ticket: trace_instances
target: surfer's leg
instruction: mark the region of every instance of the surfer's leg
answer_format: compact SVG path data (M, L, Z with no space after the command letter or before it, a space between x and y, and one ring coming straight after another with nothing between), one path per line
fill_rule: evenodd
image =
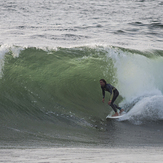
M117 109L121 110L122 109L115 104L113 104Z
M114 90L114 95L111 103L113 104L116 99L119 95L119 93L117 89Z
M114 95L112 101L110 105L112 107L116 114L117 113L117 109L119 109L120 110L120 113L123 111L125 111L116 105L116 104L114 104L114 102L119 95L119 93L117 89L116 90L114 90ZM118 108L116 109L116 108ZM116 111L115 110L116 110Z
M114 95L110 105L115 112L116 114L117 112L117 110L115 104L113 104L119 94L118 91L114 90Z
M115 112L116 114L117 112L117 110L115 106L113 105L115 104L110 104L110 105Z
M115 104L112 104L110 105L115 112L115 114L111 116L118 116L119 115L115 106L113 105Z

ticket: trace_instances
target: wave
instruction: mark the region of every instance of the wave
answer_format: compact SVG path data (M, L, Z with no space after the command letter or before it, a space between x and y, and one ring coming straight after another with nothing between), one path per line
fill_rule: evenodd
M57 126L60 126L58 130L65 130L66 127L77 128L81 127L88 128L94 128L100 118L103 122L107 114L111 113L112 109L105 104L101 103L102 97L101 90L98 79L105 78L107 82L112 84L119 90L120 94L117 100L117 103L128 112L126 116L123 120L127 120L135 124L141 124L144 120L151 121L163 120L163 110L162 106L163 96L163 85L162 81L163 75L162 71L163 67L163 51L158 50L150 51L141 51L111 46L106 47L102 46L96 46L92 47L88 46L67 48L60 47L55 49L28 47L5 46L3 44L0 48L1 69L0 90L1 88L0 101L0 110L1 122L5 127L6 121L10 122L10 127L23 121L23 124L34 123L41 121L51 122ZM107 94L105 99L109 98L109 94Z

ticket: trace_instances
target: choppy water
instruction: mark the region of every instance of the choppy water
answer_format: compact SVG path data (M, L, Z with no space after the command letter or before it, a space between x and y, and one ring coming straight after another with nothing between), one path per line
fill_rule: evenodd
M131 1L125 0L121 1L103 0L97 1L93 0L85 1L87 0L81 1L76 0L70 1L65 0L61 1L53 0L36 0L32 1L28 0L24 1L18 0L15 1L11 0L1 1L0 8L1 6L0 15L1 24L0 33L1 37L0 40L0 44L10 44L24 46L48 46L55 47L60 46L60 47L91 44L96 45L102 44L107 45L116 45L124 47L130 47L138 49L162 49L163 39L163 2L160 0L155 1L151 0L143 1L135 0Z
M20 1L1 1L0 20L1 20L0 33L0 91L0 139L1 147L38 146L103 146L107 147L118 146L158 146L162 145L163 137L162 121L163 117L163 85L162 81L163 77L163 22L162 11L163 5L162 1L71 1ZM127 115L118 121L106 121L105 117L112 112L107 103L103 104L101 102L102 97L99 82L100 78L104 78L110 83L117 87L121 95L116 102L127 111Z
M21 162L25 163L32 162L45 162L52 163L57 162L64 163L73 162L71 163L82 162L92 162L97 163L101 162L101 161L105 163L116 162L123 162L128 163L132 162L141 163L141 162L148 163L154 163L152 162L162 163L163 155L162 157L162 152L163 152L162 148L147 148L149 149L141 148L136 148L138 149L130 148L115 148L111 149L101 148L47 148L49 149L46 148L42 149L14 149L16 150L8 149L0 149L0 161L3 162Z

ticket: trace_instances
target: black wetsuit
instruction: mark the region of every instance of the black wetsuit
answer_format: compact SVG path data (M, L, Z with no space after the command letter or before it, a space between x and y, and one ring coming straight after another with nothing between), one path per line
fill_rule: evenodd
M105 97L105 91L107 91L111 93L111 99L110 97L111 104L110 105L115 112L117 112L117 109L121 110L121 108L114 104L114 102L118 96L119 94L118 90L110 84L107 84L103 87L101 86L103 97L104 99Z

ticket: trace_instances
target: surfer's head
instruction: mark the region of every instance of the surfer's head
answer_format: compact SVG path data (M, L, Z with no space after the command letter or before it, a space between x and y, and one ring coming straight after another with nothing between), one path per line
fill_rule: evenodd
M100 79L100 84L103 88L106 84L106 81L104 79Z

